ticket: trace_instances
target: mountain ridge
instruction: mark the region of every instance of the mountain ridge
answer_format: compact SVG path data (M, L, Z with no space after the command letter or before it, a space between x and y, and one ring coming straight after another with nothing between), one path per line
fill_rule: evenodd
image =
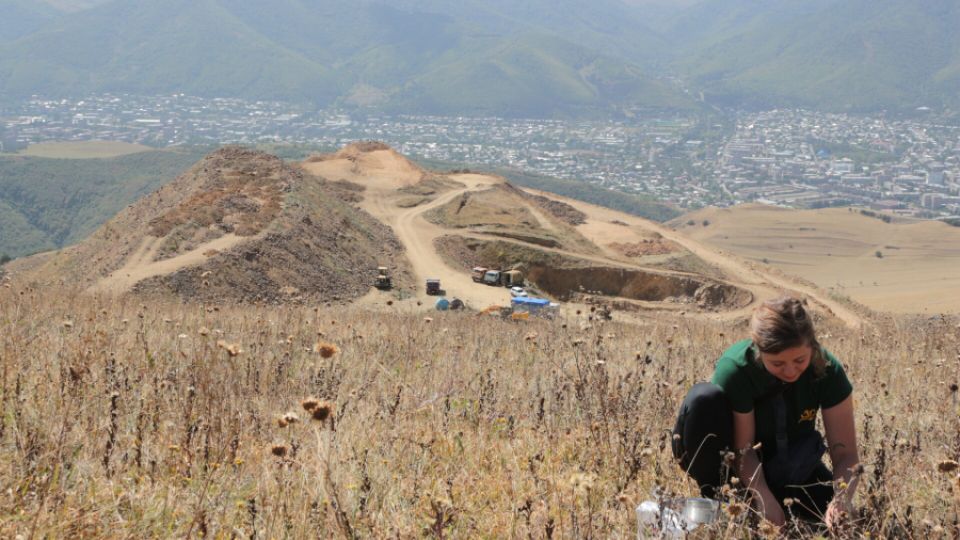
M601 22L629 17L616 0L606 0L585 23L565 14L557 16L555 26L521 21L514 13L490 14L490 9L467 15L456 9L416 9L413 3L390 5L374 0L348 4L334 0L312 3L301 0L252 0L239 5L216 0L185 1L119 0L55 18L39 30L0 46L0 95L9 100L35 94L58 96L67 88L71 94L112 91L144 94L178 92L207 96L303 101L319 105L348 104L360 89L381 97L366 105L383 109L435 112L454 111L471 99L478 114L556 114L580 109L634 106L690 108L693 101L668 85L651 77L635 59L611 53L624 46L635 54L662 46L652 31L642 30L636 39L602 32ZM537 90L547 97L532 107L533 96L522 76L537 75ZM499 63L513 70L507 78L489 69ZM577 45L577 36L589 36L599 46ZM583 71L583 57L590 57L599 68ZM640 88L639 92L623 92L624 86Z

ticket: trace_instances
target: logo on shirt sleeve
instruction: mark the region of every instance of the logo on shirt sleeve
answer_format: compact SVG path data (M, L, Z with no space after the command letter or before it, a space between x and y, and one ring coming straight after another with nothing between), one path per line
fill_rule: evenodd
M813 422L816 418L816 409L807 409L802 412L799 419L799 422L804 422L808 421Z

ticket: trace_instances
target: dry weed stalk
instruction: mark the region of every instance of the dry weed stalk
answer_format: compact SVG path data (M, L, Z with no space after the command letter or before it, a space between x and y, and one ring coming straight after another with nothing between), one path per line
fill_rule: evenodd
M715 358L743 328L668 314L643 326L628 326L583 314L567 321L513 323L455 313L431 314L432 322L424 325L422 315L301 308L202 306L103 298L13 287L0 289L0 449L9 458L0 461L0 537L168 536L323 537L458 537L599 538L632 536L636 529L633 508L658 486L666 498L697 492L672 461L669 432L677 406L690 385L709 376ZM824 343L844 361L855 384L864 472L848 537L957 536L960 517L960 414L956 387L960 363L960 331L953 322L900 318L881 318L857 335L823 321ZM711 534L721 539L771 534L731 489L723 517ZM792 523L790 534L821 533ZM324 332L316 352L318 323Z

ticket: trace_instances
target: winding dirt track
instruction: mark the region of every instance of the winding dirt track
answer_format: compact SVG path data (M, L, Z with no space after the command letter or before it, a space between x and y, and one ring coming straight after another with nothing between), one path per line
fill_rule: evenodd
M396 205L397 188L416 183L416 172L401 155L389 152L371 152L351 161L333 160L308 166L324 176L351 178L367 187L359 206L393 228L404 247L416 278L416 297L422 301L430 302L423 289L425 278L439 278L449 297L458 297L474 308L510 302L506 289L475 284L465 271L450 267L436 251L433 240L444 234L453 233L474 238L508 241L512 240L474 231L448 230L428 222L423 216L427 212L448 203L468 191L479 191L503 182L502 178L477 174L450 175L450 179L458 182L464 186L442 194L428 204L403 210ZM669 274L674 272L648 269L613 255L606 245L614 241L635 241L657 233L722 271L732 284L748 290L754 297L752 304L739 309L703 315L718 320L731 320L748 316L757 303L788 291L804 295L823 310L839 318L852 327L859 327L864 322L856 313L814 288L752 266L733 256L713 249L654 222L594 205L547 193L526 189L528 193L539 194L564 202L587 214L587 223L577 227L577 231L598 246L603 254L586 255L562 250L548 250L606 265ZM554 225L537 207L527 204L533 215L543 228L551 229ZM371 293L361 303L378 303L382 297ZM677 307L662 305L663 310ZM614 225L614 220L628 226Z
M852 328L860 328L865 322L857 313L832 299L822 291L776 274L759 269L736 257L704 245L660 224L637 217L550 193L527 189L529 193L539 194L568 203L589 216L588 223L578 227L579 232L600 246L619 234L621 226L610 223L615 220L626 223L630 226L658 233L668 240L675 242L709 264L716 266L731 279L731 283L748 290L754 295L754 302L743 308L712 315L713 318L726 319L748 316L759 302L786 292L799 293Z
M116 294L128 291L137 283L151 277L170 274L183 268L203 263L209 257L205 254L211 250L225 251L253 237L240 237L231 233L203 244L190 251L175 257L158 261L154 259L163 239L150 237L145 238L136 251L130 256L122 267L99 281L89 288L89 292L104 292Z
M759 285L763 287L754 292L754 296L771 286L787 291L792 291L804 295L853 328L859 328L863 323L863 319L853 311L830 298L820 290L796 282L787 278L772 273L759 270L736 257L718 252L663 226L651 224L652 228L661 234L666 238L679 244L703 260L720 268L729 275L736 275L741 281L741 286L748 288Z
M438 278L448 297L461 299L470 307L482 309L491 305L509 305L510 299L509 291L502 287L485 286L474 282L468 274L451 268L437 252L434 246L434 240L448 231L425 220L423 214L433 209L444 205L460 196L467 191L485 189L496 179L486 177L486 181L471 181L468 186L444 194L428 204L408 209L395 215L390 224L403 245L417 280L417 296L422 300L430 300L424 290L424 283L427 278Z
M403 246L416 280L413 300L419 301L414 309L430 309L434 299L425 294L424 281L428 278L439 278L448 298L460 298L470 307L482 309L492 305L508 305L511 298L507 289L476 284L465 269L452 267L436 250L434 241L444 233L529 246L526 242L473 230L444 228L426 220L423 214L449 203L467 192L477 192L505 182L504 178L472 173L447 175L460 186L442 193L427 204L403 209L396 204L402 195L397 189L418 184L426 173L391 149L367 152L348 152L330 159L300 164L308 172L328 178L342 178L362 184L365 188L360 207L393 229ZM576 226L577 232L598 247L599 253L585 254L561 248L531 247L608 266L671 275L693 275L685 272L647 268L613 253L608 245L613 242L635 242L658 235L680 246L727 276L727 283L743 288L753 294L753 302L744 308L702 315L713 319L726 320L747 317L759 301L790 291L803 295L820 308L855 328L865 323L857 313L816 288L763 268L702 244L660 224L605 208L549 193L525 189L529 193L564 202L587 215L586 223ZM178 256L160 261L154 261L162 239L146 238L120 269L96 283L90 290L104 292L125 292L142 280L205 262L209 250L227 250L249 239L228 234ZM557 224L533 203L522 201L542 229L559 231ZM357 303L384 306L387 296L378 291L372 291ZM643 302L644 306L656 310L676 310L679 305Z

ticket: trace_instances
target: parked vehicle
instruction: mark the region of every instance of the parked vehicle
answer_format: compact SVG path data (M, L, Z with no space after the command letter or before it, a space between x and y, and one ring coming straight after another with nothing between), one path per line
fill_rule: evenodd
M514 286L510 288L510 293L512 297L525 297L529 295L524 288L519 286Z
M426 280L426 295L441 295L441 289L440 280L431 278Z
M483 283L490 285L500 285L501 281L501 272L497 270L488 270L483 277Z
M378 289L383 290L388 290L392 288L392 281L389 275L387 267L382 266L377 268L377 276L375 280L374 286Z
M523 277L522 273L518 270L509 270L511 271L501 272L501 282L505 287L522 286L523 282Z
M474 267L471 272L471 276L474 282L479 282L477 283L483 282L484 277L488 269L484 267Z

